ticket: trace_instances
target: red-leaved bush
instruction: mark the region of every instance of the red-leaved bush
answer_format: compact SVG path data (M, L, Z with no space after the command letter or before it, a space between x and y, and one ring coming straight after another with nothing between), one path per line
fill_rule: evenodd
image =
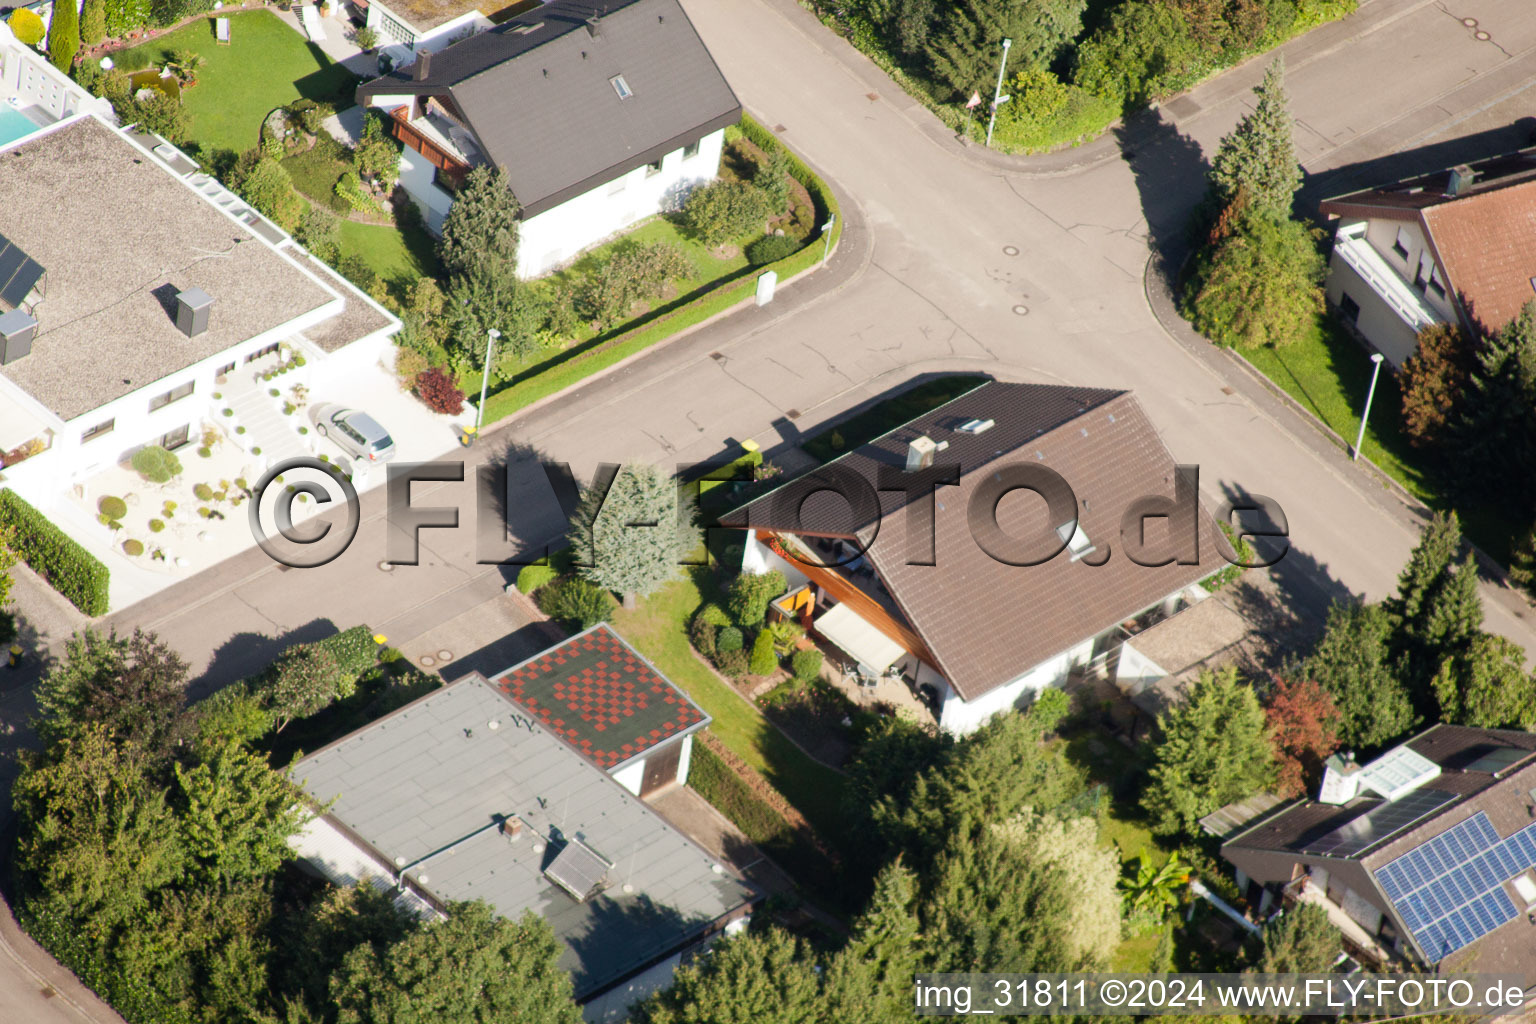
M414 385L416 393L427 406L435 412L453 415L461 413L464 407L464 394L456 385L452 378L440 368L434 367L418 373Z

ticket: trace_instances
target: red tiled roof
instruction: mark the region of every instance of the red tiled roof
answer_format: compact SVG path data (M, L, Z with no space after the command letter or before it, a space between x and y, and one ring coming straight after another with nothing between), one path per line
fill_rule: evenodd
M1536 277L1536 182L1528 182L1482 194L1475 194L1425 209L1422 215L1453 291L1458 295L1469 318L1487 332L1494 332L1516 317L1524 305L1536 297L1531 278Z
M608 770L681 733L707 723L707 717L606 625L599 625L492 679L505 696L519 705L599 767Z

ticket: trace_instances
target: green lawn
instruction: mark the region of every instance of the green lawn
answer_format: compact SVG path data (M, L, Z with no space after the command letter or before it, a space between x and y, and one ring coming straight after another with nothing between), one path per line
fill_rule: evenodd
M631 611L618 610L613 623L616 629L674 682L681 686L713 720L711 730L736 754L761 773L799 810L828 844L837 845L842 818L841 799L845 783L843 776L806 755L693 655L686 633L687 623L704 599L693 577L671 583ZM695 572L707 577L707 571L696 568Z
M400 229L387 225L375 225L342 219L339 227L339 244L343 255L354 253L361 255L375 273L390 284L393 292L403 294L403 286L413 284L418 278L435 275L437 267L434 242L422 227Z
M116 67L131 71L160 64L171 51L187 48L205 56L207 63L198 73L196 85L185 90L183 100L189 123L189 137L202 160L221 149L238 153L257 145L261 122L270 111L303 98L348 104L357 78L269 11L231 14L231 46L218 46L214 38L213 19L202 20L137 47L112 54Z
M1280 349L1265 348L1241 350L1239 354L1345 439L1353 445L1370 382L1372 364L1366 351L1325 315L1305 339ZM1384 367L1379 379L1361 452L1423 503L1437 509L1452 508L1452 502L1427 466L1425 456L1411 447L1402 429L1400 392L1394 375ZM1507 564L1512 537L1524 526L1504 510L1490 506L1457 508L1466 535L1493 558Z

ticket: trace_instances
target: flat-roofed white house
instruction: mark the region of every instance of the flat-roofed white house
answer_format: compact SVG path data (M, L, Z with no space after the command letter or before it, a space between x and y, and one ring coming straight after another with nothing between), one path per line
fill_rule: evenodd
M440 231L456 190L473 167L486 164L504 169L521 209L518 274L531 278L566 263L583 250L658 212L677 208L690 189L716 178L723 150L724 128L740 119L741 106L677 0L631 0L597 9L583 0L557 0L434 52L418 45L414 63L358 87L358 101L387 113L394 136L402 141L401 185L420 207L431 231Z
M0 470L0 481L46 511L74 484L149 444L175 448L190 442L211 417L220 380L255 371L285 353L306 358L294 380L319 388L393 356L391 338L400 322L157 137L129 133L113 125L73 83L52 81L47 63L23 47L4 49L0 80L23 101L0 106L30 119L0 146L0 453L32 449Z

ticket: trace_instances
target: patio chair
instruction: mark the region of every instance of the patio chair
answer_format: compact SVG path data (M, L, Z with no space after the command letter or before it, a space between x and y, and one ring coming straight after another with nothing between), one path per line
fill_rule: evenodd
M218 45L231 45L230 28L230 19L226 17L215 18L216 36L216 41Z

